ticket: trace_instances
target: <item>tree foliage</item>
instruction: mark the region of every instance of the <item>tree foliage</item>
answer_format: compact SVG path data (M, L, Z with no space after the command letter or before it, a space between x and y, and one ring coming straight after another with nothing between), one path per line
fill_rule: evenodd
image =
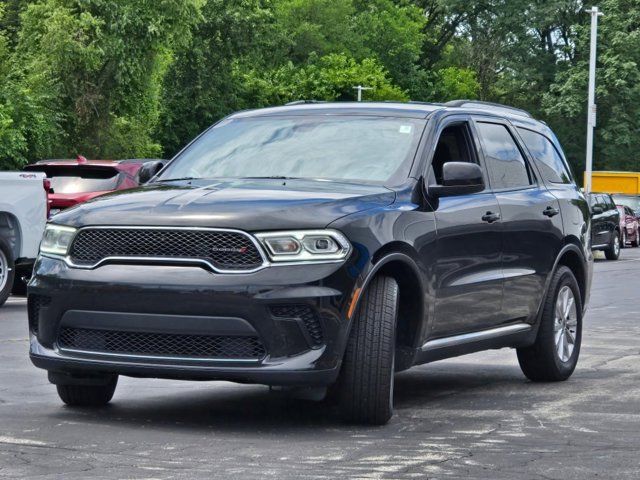
M448 0L0 0L0 168L18 168L25 163L47 157L68 157L81 153L90 157L171 156L203 129L234 110L281 104L298 99L355 100L357 84L373 88L364 92L365 100L413 100L441 102L457 98L476 98L524 107L556 129L574 167L581 168L584 149L589 22L582 0L486 0L479 2ZM640 142L635 132L639 112L640 0L603 0L598 73L599 122L596 145L596 168L640 169L635 153Z

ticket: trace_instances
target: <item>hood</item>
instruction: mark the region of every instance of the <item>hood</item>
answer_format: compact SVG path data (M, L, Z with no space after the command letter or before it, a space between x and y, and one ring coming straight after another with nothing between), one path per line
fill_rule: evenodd
M214 181L172 182L168 184L153 184L131 190L114 192L78 205L55 216L55 223L79 227L93 225L212 227L233 228L250 231L281 229L323 228L338 218L361 211L391 204L395 198L395 193L384 186L311 180L278 180L274 179L238 180Z

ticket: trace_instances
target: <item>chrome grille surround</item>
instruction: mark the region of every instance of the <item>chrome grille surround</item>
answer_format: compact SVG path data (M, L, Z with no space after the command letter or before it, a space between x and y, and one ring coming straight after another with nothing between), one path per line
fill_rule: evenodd
M252 273L262 269L269 265L261 245L253 236L241 230L217 228L195 227L150 226L89 226L78 229L70 246L69 253L64 259L69 266L82 269L93 269L105 263L139 263L144 264L153 263L198 264L218 273ZM103 237L112 242L121 239L131 242L127 235L140 238L147 242L145 252L145 245L127 245L123 254L103 246L101 250L105 253L94 258L83 243L86 235L94 235L98 238ZM220 244L218 252L212 253L203 249L211 249L211 244L203 245L197 243L207 238ZM162 246L149 246L148 241L168 241L167 255L161 252ZM225 250L237 248L246 248L247 259L238 261L239 252ZM228 259L235 256L236 264Z

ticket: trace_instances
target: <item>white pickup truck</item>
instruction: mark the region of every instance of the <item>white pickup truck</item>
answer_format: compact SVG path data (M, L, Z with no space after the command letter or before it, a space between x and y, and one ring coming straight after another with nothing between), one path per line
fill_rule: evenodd
M47 195L47 188L45 184L45 174L38 172L0 172L0 306L4 304L12 290L24 291L25 285L23 279L30 276L48 216Z

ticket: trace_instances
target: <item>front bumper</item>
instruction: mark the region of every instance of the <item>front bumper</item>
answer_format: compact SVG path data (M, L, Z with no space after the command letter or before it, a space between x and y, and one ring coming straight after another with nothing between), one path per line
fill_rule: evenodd
M193 380L223 380L274 385L326 385L336 381L349 330L347 312L356 281L347 265L335 264L273 267L251 274L215 274L195 266L147 265L104 265L93 270L73 269L60 260L42 257L38 259L29 288L30 332L30 356L34 365L52 372L80 376L107 374ZM174 337L192 339L252 336L264 347L257 355L215 355L183 354L183 346L175 347ZM102 343L90 343L91 348L75 348L61 341L62 329L72 329L82 339L77 332L98 332ZM170 352L154 351L139 338L170 338ZM113 332L136 340L134 351L112 344ZM289 313L292 306L312 312L315 324Z

